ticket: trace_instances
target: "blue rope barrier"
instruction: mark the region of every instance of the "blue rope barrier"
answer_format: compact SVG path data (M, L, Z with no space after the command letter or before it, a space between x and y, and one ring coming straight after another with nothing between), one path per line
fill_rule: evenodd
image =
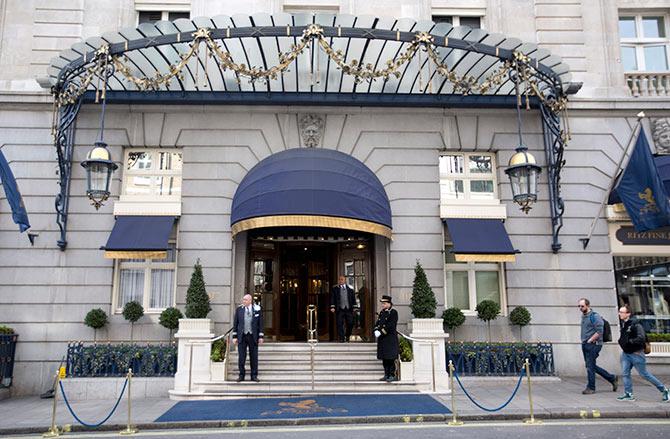
M522 369L518 380L515 388L508 400L500 406L496 408L491 409L483 406L473 399L470 395L466 390L460 380L458 375L454 371L454 375L461 389L471 402L481 409L488 412L495 412L500 410L504 408L512 401L519 389L521 384L522 379L525 374L525 370ZM452 388L452 393L454 390Z
M113 414L117 408L122 398L126 388L128 381L126 377L123 387L119 396L114 406L109 414L103 420L96 424L89 424L81 420L74 412L68 400L64 390L62 382L60 380L59 383L60 389L66 406L73 417L82 425L86 427L93 428L99 427L107 421Z

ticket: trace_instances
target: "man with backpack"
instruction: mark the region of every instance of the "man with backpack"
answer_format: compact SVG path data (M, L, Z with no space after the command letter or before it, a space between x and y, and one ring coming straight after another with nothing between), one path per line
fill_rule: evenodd
M602 348L605 337L605 321L600 315L591 309L589 300L585 298L581 298L577 304L582 313L581 326L581 335L582 351L587 371L587 386L581 393L586 395L595 393L595 373L599 374L612 385L612 390L616 391L618 387L618 377L610 373L596 364L596 360Z
M635 401L633 394L631 371L634 366L637 370L639 375L648 381L658 389L662 394L662 402L670 402L669 390L653 375L646 368L645 348L646 336L643 326L636 320L631 318L631 310L629 305L623 305L618 311L621 322L621 333L618 342L622 350L621 359L622 371L624 387L624 394L616 399L622 401Z

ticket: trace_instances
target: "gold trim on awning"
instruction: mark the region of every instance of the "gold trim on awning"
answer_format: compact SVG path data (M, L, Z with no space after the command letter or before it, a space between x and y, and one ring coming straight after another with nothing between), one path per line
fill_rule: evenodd
M375 223L363 220L337 217L310 215L279 215L275 216L269 216L252 218L240 221L232 225L231 229L233 237L238 233L243 231L261 228L272 227L285 227L289 226L298 227L318 227L350 230L370 233L383 236L391 240L392 236L392 231L389 227Z
M104 251L104 257L108 259L167 259L167 251Z
M456 262L491 262L495 263L502 262L515 262L515 254L454 254Z

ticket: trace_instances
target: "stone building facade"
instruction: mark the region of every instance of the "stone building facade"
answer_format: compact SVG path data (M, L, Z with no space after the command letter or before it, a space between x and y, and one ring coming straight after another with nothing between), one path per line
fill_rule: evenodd
M584 296L611 322L615 322L618 297L614 258L658 258L647 265L665 266L670 244L615 246L616 228L627 219L613 208L601 212L587 249L579 242L588 232L631 135L637 111L644 110L653 123L643 122L655 152L666 153L668 106L668 62L652 64L658 46L669 56L670 1L504 0L450 1L259 0L251 2L188 0L59 1L29 0L22 2L0 1L0 145L17 178L36 238L34 247L17 231L4 196L0 193L0 321L20 333L13 393L34 395L45 389L70 340L93 340L93 331L81 323L89 309L100 307L110 315L110 323L98 338L126 341L130 328L118 311L128 297L138 298L151 308L135 327L135 339L162 341L169 335L157 322L159 310L169 304L182 308L193 266L198 259L203 267L217 333L225 332L243 292L260 284L266 292L263 249L269 237L252 231L231 232L231 210L237 187L251 169L263 159L292 147L331 148L356 158L376 174L389 199L393 222L392 241L377 235L334 236L331 244L337 247L321 279L324 288L335 283L335 274L361 261L365 280L353 279L371 291L371 308L382 294L392 294L403 326L410 320L409 304L416 260L421 261L438 301L438 312L457 304L466 310L467 321L457 332L457 340L486 340L486 330L473 311L478 299L491 296L503 306L502 316L492 323L498 340L518 339L507 318L510 309L521 304L531 310L533 321L524 331L524 340L552 341L558 374L582 375L577 300ZM546 170L541 174L538 201L527 216L512 202L510 184L504 170L517 144L515 109L294 105L173 105L108 103L104 136L113 157L121 166L114 176L110 200L97 212L86 197L85 171L79 165L99 135L99 105L84 103L76 123L66 250L57 248L60 232L55 220L54 199L58 192L57 159L51 135L52 101L46 78L51 57L83 39L136 26L144 20L171 19L170 14L188 13L190 17L262 13L273 14L304 12L402 17L415 20L448 19L454 24L470 24L544 47L568 63L574 81L584 85L569 103L570 140L565 153L560 190L565 206L558 253L551 252L552 233ZM440 208L450 204L440 170L442 155L484 161L490 164L491 198L502 207L506 229L517 253L515 262L456 265L445 246L447 235ZM176 249L165 262L107 260L101 252L115 223L115 215L147 213L140 195L143 178L167 178L176 185L165 211L179 217L171 241ZM542 167L546 164L540 111L523 112L523 139ZM162 160L161 153L179 155L171 173L143 173L142 166ZM636 30L657 29L649 41L637 34L624 36L631 16ZM605 347L603 364L616 369L617 347ZM346 244L348 237L365 247L362 257ZM654 320L670 319L661 302ZM152 289L149 277L165 286L159 293ZM301 322L288 319L289 330ZM670 329L659 323L656 329L667 333ZM282 309L299 309L278 301ZM351 279L361 274L352 267ZM295 234L303 242L307 232ZM283 338L278 321L277 339ZM146 153L137 160L131 153Z

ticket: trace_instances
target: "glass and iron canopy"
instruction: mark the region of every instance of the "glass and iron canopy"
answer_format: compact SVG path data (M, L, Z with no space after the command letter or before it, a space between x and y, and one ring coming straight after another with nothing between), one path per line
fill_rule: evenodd
M137 28L129 28L95 37L74 45L52 60L48 72L58 104L64 105L74 102L86 92L106 88L116 102L136 99L139 92L151 91L151 100L160 103L189 100L206 102L249 103L293 100L297 103L318 102L324 104L447 105L465 97L472 105L489 106L496 103L507 106L509 101L501 98L515 94L514 85L508 75L511 70L517 70L523 79L522 92L527 96L534 96L557 110L563 107L562 101L571 89L569 68L560 58L537 46L483 30L427 21L330 14L303 15L275 14L245 16L181 19L171 22L143 23Z

